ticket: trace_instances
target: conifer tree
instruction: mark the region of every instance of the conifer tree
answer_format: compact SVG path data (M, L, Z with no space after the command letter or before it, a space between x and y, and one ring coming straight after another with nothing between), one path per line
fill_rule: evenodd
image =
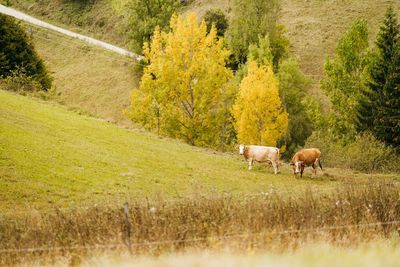
M278 83L270 66L258 66L256 62L250 61L248 65L248 74L242 81L239 88L239 92L232 110L235 121L235 128L237 132L238 141L241 143L276 146L278 140L284 136L288 128L288 114L282 109L278 87Z
M384 22L376 39L377 52L369 71L370 79L368 83L368 88L364 93L360 102L358 128L359 131L369 130L379 139L387 144L399 149L400 145L400 41L399 25L395 14L392 7L387 10Z
M2 14L0 14L0 78L14 75L14 73L19 72L32 78L40 84L42 90L48 90L51 86L51 79L47 72L42 60L40 59L24 30L17 24L13 18Z

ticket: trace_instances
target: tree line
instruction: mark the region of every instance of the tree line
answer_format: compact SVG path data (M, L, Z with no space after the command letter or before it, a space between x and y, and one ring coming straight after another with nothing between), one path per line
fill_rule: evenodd
M182 139L193 145L206 146L224 150L239 142L279 146L292 151L303 144L312 131L311 119L305 110L308 98L304 96L308 81L300 70L297 62L289 52L289 40L284 36L285 28L278 23L280 4L278 0L270 1L259 0L255 1L236 0L233 4L232 19L228 20L223 11L214 9L207 11L201 23L194 13L184 16L175 15L179 9L180 1L147 1L148 6L144 8L137 0L132 2L134 32L141 24L137 18L152 17L153 23L156 17L151 11L169 10L172 17L169 23L165 23L165 11L152 32L148 23L143 24L143 30L138 31L132 37L133 47L137 53L143 52L145 67L140 85L132 93L132 103L127 113L134 121L160 134ZM148 34L139 34L145 30Z
M387 11L375 41L375 46L369 47L367 22L363 19L356 20L351 27L338 42L334 58L328 58L325 63L325 76L320 85L330 99L332 110L326 117L325 125L319 125L318 129L322 130L330 125L335 125L332 129L332 136L346 143L352 142L361 132L369 132L376 138L398 151L400 147L400 68L400 28L394 10L390 7Z
M222 10L209 9L201 20L195 14L176 15L180 7L180 1L153 1L149 0L145 11L143 5L132 5L134 18L153 17L154 31L148 22L142 25L147 31L147 35L131 36L137 52L143 52L145 66L140 86L132 93L132 103L127 112L132 120L160 134L182 139L193 145L206 146L222 149L227 149L238 142L281 147L289 155L299 147L304 146L307 140L312 140L324 133L334 142L347 146L353 143L366 132L379 142L399 150L400 114L398 77L399 59L399 26L393 9L389 7L374 46L370 47L368 43L368 30L366 20L357 19L338 42L334 56L327 59L324 66L325 74L320 86L329 98L330 106L328 111L322 110L320 100L308 95L309 81L302 72L296 59L289 51L290 44L285 35L285 27L278 23L280 0L267 1L234 0L229 20ZM164 13L155 23L153 11L168 10L172 18L168 24ZM135 30L142 24L135 19Z
M124 112L136 123L159 134L181 139L193 145L210 147L222 150L228 150L238 143L279 146L287 157L300 147L315 145L322 139L327 149L337 144L336 150L363 144L381 144L386 148L399 151L400 134L399 74L400 58L399 25L392 7L387 11L374 45L369 45L367 21L360 19L356 20L338 42L334 55L326 59L321 87L328 97L330 106L328 110L322 109L320 100L310 95L308 89L310 82L302 72L295 57L290 51L290 42L285 36L286 28L278 22L280 0L233 0L230 18L220 9L209 9L201 19L194 14L179 15L188 1L170 0L132 0L128 2L131 46L134 51L144 55L141 82L132 94L130 107ZM51 86L51 79L27 35L13 19L0 15L0 73L3 81L12 78L24 77L41 89L48 90Z

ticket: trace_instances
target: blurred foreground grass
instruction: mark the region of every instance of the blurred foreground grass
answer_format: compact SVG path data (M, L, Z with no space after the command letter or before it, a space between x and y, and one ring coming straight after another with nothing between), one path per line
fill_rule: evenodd
M288 251L277 253L266 251L262 253L243 252L237 253L230 251L215 252L211 251L195 251L183 253L177 253L155 257L134 257L127 255L114 256L106 253L83 260L79 265L87 267L113 266L118 267L132 266L143 267L219 267L223 266L236 267L317 267L325 266L334 267L395 267L399 266L399 252L400 248L399 239L388 241L378 241L366 244L353 248L346 248L324 244L308 244L303 247L293 251ZM68 266L70 260L65 258L57 262L54 266Z

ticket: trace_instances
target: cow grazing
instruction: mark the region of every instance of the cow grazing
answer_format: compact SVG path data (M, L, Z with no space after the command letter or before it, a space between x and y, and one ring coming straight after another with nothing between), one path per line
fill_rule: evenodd
M242 145L242 143L239 147L239 154L244 156L245 160L248 161L248 169L251 170L253 165L254 160L255 161L260 162L270 162L274 168L274 172L276 175L279 170L279 158L280 156L279 149L275 147L262 146L250 145Z
M293 157L290 164L292 166L294 175L295 175L300 172L302 178L302 175L305 167L309 166L313 166L314 172L315 176L317 172L316 170L317 166L317 162L322 171L322 169L321 160L320 162L321 157L321 153L319 149L315 148L310 148L308 149L303 149L297 152Z

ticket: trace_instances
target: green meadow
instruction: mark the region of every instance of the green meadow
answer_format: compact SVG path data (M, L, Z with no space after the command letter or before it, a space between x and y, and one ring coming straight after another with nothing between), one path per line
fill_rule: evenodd
M128 130L102 120L77 114L60 105L0 90L0 144L0 177L0 185L1 207L6 208L18 207L23 208L50 206L86 206L96 204L116 204L127 199L136 199L173 198L225 193L240 194L273 190L295 191L307 187L319 188L333 185L332 177L324 176L312 178L310 170L304 179L294 179L287 165L282 165L282 174L274 175L271 167L259 165L252 171L248 171L246 163L240 156L232 153L221 153L210 150L190 146L180 142L137 130Z

